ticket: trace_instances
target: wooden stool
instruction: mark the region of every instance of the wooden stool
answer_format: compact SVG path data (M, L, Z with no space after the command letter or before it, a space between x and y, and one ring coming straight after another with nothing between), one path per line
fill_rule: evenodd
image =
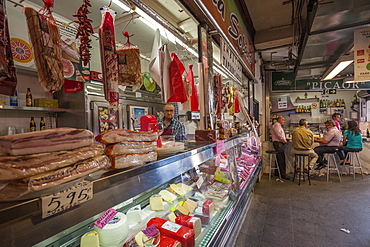
M327 168L326 166L327 172L327 181L329 181L330 171L336 171L338 175L339 179L340 183L341 182L341 178L338 166L336 159L336 153L325 153L325 155L324 156L328 163L327 164Z
M362 177L363 179L364 177L362 167L359 157L359 151L355 152L348 152L346 156L345 161L348 160L350 161L349 168L349 173L351 166L353 169L353 173L354 179L355 181L355 169L360 169Z
M292 181L294 182L295 177L298 171L298 176L299 184L300 186L301 176L305 182L305 174L306 172L307 173L309 184L310 186L311 184L310 180L309 165L309 154L295 154L295 158L294 173ZM307 171L305 172L305 166L307 166ZM307 159L307 164L306 162Z
M275 170L277 170L279 175L280 180L281 179L281 175L277 160L277 156L276 155L278 152L274 150L268 150L265 152L269 154L269 182L271 178L271 172ZM273 162L276 165L274 166L273 167Z

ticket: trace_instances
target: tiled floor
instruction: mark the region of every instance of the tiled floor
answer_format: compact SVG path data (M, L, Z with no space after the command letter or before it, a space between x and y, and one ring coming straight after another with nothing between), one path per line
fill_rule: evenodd
M268 176L264 174L260 182L255 185L254 197L241 231L236 242L237 247L257 246L265 247L274 246L311 247L329 246L342 247L370 247L370 176L366 176L363 180L359 174L354 182L352 175L342 176L343 181L339 182L337 177L333 174L328 183L325 177L315 177L311 178L312 185L310 186L307 181L298 186L298 181L289 181L279 182L272 179L268 182ZM350 233L345 233L340 229L348 229Z

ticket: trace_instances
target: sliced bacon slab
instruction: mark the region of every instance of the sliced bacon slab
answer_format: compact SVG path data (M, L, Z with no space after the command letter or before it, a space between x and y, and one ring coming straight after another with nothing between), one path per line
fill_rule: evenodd
M20 179L32 176L37 174L46 172L57 169L74 164L75 163L95 156L102 155L104 151L104 145L99 144L95 144L90 146L79 148L68 151L62 151L47 153L33 154L29 155L13 156L0 156L0 180L7 180Z
M110 168L115 169L119 169L131 167L141 165L147 162L152 162L157 160L157 153L154 151L151 152L139 154L133 154L117 155L109 156L109 157L111 161L112 165Z
M146 152L154 151L157 147L157 146L156 142L135 142L125 141L127 142L123 142L115 144L108 145L105 150L105 154L108 155L114 155L131 154L148 153Z
M129 141L143 141L147 142L156 141L157 139L157 134L156 132L146 131L133 131L125 129L112 129L102 132L101 134L97 135L95 139L99 142L103 144L111 144Z
M64 128L58 128L56 129L52 129L40 131L24 133L0 137L0 153L5 153L11 155L22 155L40 153L60 151L66 150L70 150L86 146L91 146L94 142L94 136L92 132L88 130L84 129Z

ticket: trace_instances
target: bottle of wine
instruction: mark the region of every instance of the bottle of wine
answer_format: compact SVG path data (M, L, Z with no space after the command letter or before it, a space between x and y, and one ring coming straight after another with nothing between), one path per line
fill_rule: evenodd
M368 128L367 131L367 138L370 138L370 132Z
M41 117L40 124L40 130L46 130L46 127L45 122L43 117Z
M32 132L36 131L36 124L34 118L35 117L31 117L30 126L30 132Z
M27 87L26 100L26 106L28 106L32 107L32 94L29 87L28 89Z

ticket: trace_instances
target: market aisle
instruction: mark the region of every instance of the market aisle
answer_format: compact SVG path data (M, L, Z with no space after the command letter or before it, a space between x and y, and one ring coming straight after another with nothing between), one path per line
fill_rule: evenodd
M309 186L307 181L298 186L297 182L288 181L278 182L272 179L268 182L268 176L264 175L260 182L256 184L254 198L243 226L236 242L237 247L251 246L255 247L284 246L300 247L321 246L347 246L366 247L370 246L370 176L366 176L363 180L359 174L354 182L353 176L343 176L343 182L339 183L337 178L333 175L330 182L326 182L326 177L314 177L311 181L313 185ZM350 230L349 235L341 230L342 228Z

